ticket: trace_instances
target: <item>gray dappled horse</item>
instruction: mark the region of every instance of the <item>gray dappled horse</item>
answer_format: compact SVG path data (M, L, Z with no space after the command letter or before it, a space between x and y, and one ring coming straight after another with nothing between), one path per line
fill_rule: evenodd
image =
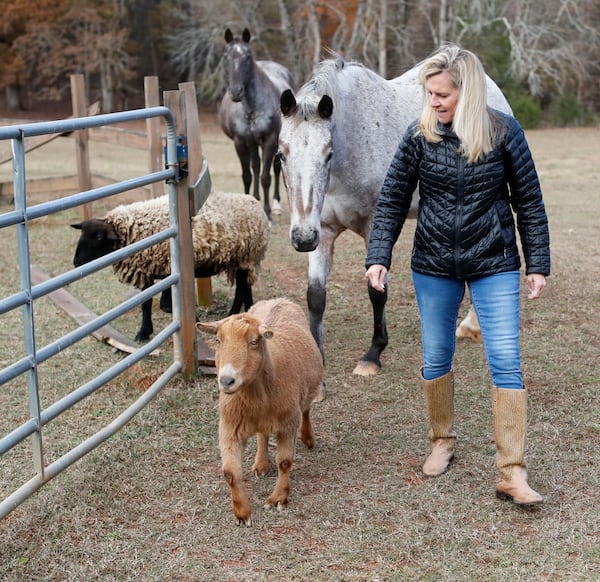
M311 331L323 354L323 319L326 303L326 284L332 265L335 240L347 228L359 235L368 243L372 218L379 193L392 158L409 123L419 117L423 104L423 91L418 79L419 64L398 78L386 80L362 65L337 58L324 61L317 66L311 79L294 95L290 89L281 95L282 124L279 141L279 151L290 210L290 240L296 251L309 252L307 297ZM376 374L381 367L380 356L388 342L385 312L387 293L374 291L369 284L368 291L373 310L373 333L371 347L361 358L353 373L364 375ZM512 114L510 107L498 87L488 78L488 103L493 107Z
M246 194L250 193L250 188L254 179L253 194L255 198L260 200L259 189L259 178L263 191L265 212L271 219L271 210L269 198L269 190L271 182L271 167L273 166L275 179L273 212L281 212L279 186L280 163L278 159L274 164L281 122L280 97L283 91L294 87L292 75L284 66L276 62L255 60L250 45L250 32L245 28L240 39L234 37L230 29L226 29L224 37L227 43L224 56L227 75L227 90L219 106L218 114L220 125L227 136L233 140L242 168L242 177ZM262 148L262 172L259 149Z

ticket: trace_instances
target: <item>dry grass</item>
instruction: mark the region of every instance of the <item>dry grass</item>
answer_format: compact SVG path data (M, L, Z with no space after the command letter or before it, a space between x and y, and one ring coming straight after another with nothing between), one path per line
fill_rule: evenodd
M597 129L532 131L528 135L540 173L551 223L554 271L544 300L523 304L524 375L530 391L528 443L530 483L547 498L542 510L530 513L495 499L490 382L480 344L460 343L456 360L458 453L451 470L442 478L425 480L419 470L428 446L422 396L416 379L420 362L418 321L407 263L413 225L409 223L398 244L389 305L390 342L381 375L367 379L351 375L355 363L369 343L370 319L362 266L365 248L356 236L343 236L338 245L325 318L328 398L312 410L318 446L309 452L299 442L289 507L280 513L260 509L274 482L274 474L257 480L249 475L254 442L249 445L246 466L256 522L252 529L237 527L231 511L228 489L221 476L217 442L217 392L214 377L200 377L188 384L177 378L126 427L105 444L52 481L0 523L0 580L324 580L600 580L599 459L599 302L600 135ZM159 364L149 360L51 424L46 437L49 461L114 417L153 377ZM306 256L294 252L288 241L286 215L274 223L271 246L255 291L255 299L285 295L305 305ZM45 406L121 356L90 339L40 367ZM31 235L36 262L53 275L69 267L77 235L67 227L77 215L63 212L33 225ZM239 168L231 144L209 123L203 137L215 188L240 190ZM94 310L107 309L128 291L109 273L73 285L71 291ZM28 414L24 383L0 386L0 435ZM21 446L0 459L2 497L32 472L29 447ZM74 325L48 301L36 305L38 345L43 345ZM21 349L17 318L0 317L0 366L15 360ZM0 296L17 289L18 273L12 242L0 232L3 254ZM218 279L215 283L216 306L202 318L220 317L232 291ZM135 312L116 324L132 336L140 321ZM59 140L53 168L74 146L66 140ZM113 176L126 152L112 152ZM38 153L41 165L51 153Z

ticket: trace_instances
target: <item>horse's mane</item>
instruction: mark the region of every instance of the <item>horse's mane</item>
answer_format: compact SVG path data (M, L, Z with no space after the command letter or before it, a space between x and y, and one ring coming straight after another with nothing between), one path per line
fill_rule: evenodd
M377 75L368 69L361 63L353 61L347 61L339 55L332 52L333 57L322 61L316 65L313 71L313 76L301 88L298 92L298 113L305 119L316 113L319 101L324 94L328 95L333 101L335 106L340 103L341 97L340 93L342 80L341 73L351 71L377 76Z

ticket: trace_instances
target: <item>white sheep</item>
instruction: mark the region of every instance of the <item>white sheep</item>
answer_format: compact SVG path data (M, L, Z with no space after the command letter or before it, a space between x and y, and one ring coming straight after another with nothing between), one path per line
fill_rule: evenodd
M243 307L250 308L253 302L251 288L267 249L270 229L269 222L259 202L252 197L244 194L212 192L196 216L192 217L192 234L196 277L209 277L225 272L231 285L236 284L234 300L229 314L238 313ZM169 210L168 195L157 198L116 207L105 215L103 219L91 219L70 226L81 231L73 262L76 267L163 230L169 227ZM114 264L114 269L120 281L143 290L152 285L155 280L164 278L170 274L170 250L169 241L164 241ZM151 315L152 299L142 303L142 323L135 341L146 341L153 332ZM167 312L170 308L170 293L165 292L161 298L160 307Z

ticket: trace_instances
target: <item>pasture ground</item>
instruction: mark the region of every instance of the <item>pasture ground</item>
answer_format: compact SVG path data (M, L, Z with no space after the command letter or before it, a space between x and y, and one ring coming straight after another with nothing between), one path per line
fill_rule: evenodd
M528 450L530 482L547 500L540 511L528 512L496 499L490 380L481 345L462 341L458 346L456 362L458 455L446 476L424 479L420 470L428 447L423 397L417 380L420 363L419 326L408 264L414 222L409 220L396 248L388 314L390 343L383 357L384 370L375 378L352 376L352 369L370 341L370 316L363 272L364 246L356 235L344 235L338 242L325 319L327 399L312 408L317 447L308 452L299 441L289 508L279 513L261 508L274 483L274 474L257 480L249 474L256 441L249 443L245 466L254 512L254 527L236 527L227 486L221 475L217 438L217 390L214 376L172 381L141 414L106 443L57 477L0 522L0 580L37 581L219 581L548 580L600 580L600 317L600 253L600 133L597 128L529 131L527 135L539 170L551 223L553 274L542 300L523 303L522 336L524 376L530 391ZM48 462L114 418L157 375L157 360L148 360L50 424L45 434ZM306 258L289 245L287 201L284 215L274 220L269 251L254 291L255 299L288 296L305 307ZM122 356L90 338L39 367L43 408ZM75 210L53 215L30 225L34 262L53 275L70 267L77 236L68 226L79 219ZM232 146L209 116L203 126L203 142L215 189L242 190L238 163ZM95 312L105 311L129 291L108 271L72 285L70 291ZM74 173L74 143L63 137L28 156L28 176ZM140 152L92 145L92 171L116 177L146 171L146 159ZM4 497L32 475L30 446L24 444L0 458L0 495ZM5 435L28 415L25 384L11 383L0 386L0 434ZM73 323L48 300L36 301L37 345L44 345L73 328ZM1 259L0 295L5 296L19 288L15 241L0 231ZM0 316L0 366L16 360L22 343L19 317ZM198 313L204 320L223 316L232 290L218 278L214 280L215 305ZM139 312L126 315L115 324L132 338L139 324ZM10 167L0 165L0 182L11 178ZM168 317L155 309L156 323Z

